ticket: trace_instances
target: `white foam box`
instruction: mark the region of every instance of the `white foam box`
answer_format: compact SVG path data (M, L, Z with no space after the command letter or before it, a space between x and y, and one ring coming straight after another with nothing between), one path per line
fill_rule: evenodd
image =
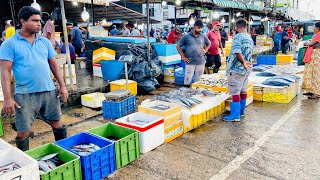
M102 73L101 66L100 64L93 64L93 76L97 77L101 77L102 78L103 77Z
M95 93L85 94L86 95L81 95L81 104L84 106L92 108L100 108L102 107L102 103L106 98L104 97L104 93L96 92Z
M139 131L140 145L140 149L141 153L145 153L149 152L164 143L164 118L159 116L156 116L139 112L137 112L132 114L116 120L116 124ZM141 125L137 125L139 124L133 122L137 120L141 122L145 122L147 124Z
M162 63L162 64L166 65L179 64L181 62L181 58L180 54L175 54L177 55L165 56L158 56L158 58Z
M21 168L18 169L11 172L5 173L7 174L0 175L0 179L3 180L39 180L40 178L39 169L37 161L32 158L20 150L14 147L10 149L9 150L1 151L0 156L0 167L8 164L14 162L18 164Z
M93 63L100 63L101 60L115 60L116 52L116 51L103 47L102 47L98 49L93 51L93 55L92 60Z
M174 84L174 80L175 80L174 76L164 76L164 82L172 84Z
M2 139L0 137L0 155L2 151L11 149L12 148L14 147Z

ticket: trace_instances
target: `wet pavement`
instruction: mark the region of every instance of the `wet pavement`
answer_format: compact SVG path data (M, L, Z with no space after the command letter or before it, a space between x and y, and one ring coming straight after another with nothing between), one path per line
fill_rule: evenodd
M246 117L240 122L223 122L221 117L209 121L198 128L169 143L164 144L151 152L142 155L139 159L120 169L106 179L195 179L228 179L232 180L275 179L309 179L320 179L320 109L320 100L309 100L300 95L289 104L275 104L260 102L255 102L246 109ZM65 109L62 122L68 125L68 135L84 131L110 121L101 118L101 110L92 110L88 108L80 108ZM49 125L37 120L33 127L37 137L31 139L31 148L54 141ZM6 134L3 138L13 144L14 132L9 126L9 122L5 122ZM152 94L156 94L175 88L172 86L165 86ZM138 105L143 100L152 97L152 95L138 97Z

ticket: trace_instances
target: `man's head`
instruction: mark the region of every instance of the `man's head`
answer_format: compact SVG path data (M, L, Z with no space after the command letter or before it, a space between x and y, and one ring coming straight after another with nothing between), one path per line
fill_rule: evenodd
M194 29L193 29L196 35L197 34L201 34L203 26L203 22L200 20L196 20L194 24Z
M284 30L287 31L289 30L289 26L284 26Z
M174 30L175 34L179 34L180 32L178 28L174 28Z
M75 21L74 23L73 21L73 27L77 27L78 25L79 24Z
M134 25L132 23L128 23L126 26L130 31L134 30Z
M47 13L45 12L43 13L42 14L42 18L44 22L49 21L47 20L52 20L51 16Z
M248 24L246 20L242 18L241 18L237 20L235 24L235 30L239 33L243 33L247 32L247 26Z
M22 27L21 29L23 29L27 31L28 33L33 34L40 32L41 28L41 12L30 6L25 6L21 8L18 14L18 18L20 22Z
M212 29L215 31L219 31L221 27L220 23L218 21L214 21L212 24L213 29L212 27Z

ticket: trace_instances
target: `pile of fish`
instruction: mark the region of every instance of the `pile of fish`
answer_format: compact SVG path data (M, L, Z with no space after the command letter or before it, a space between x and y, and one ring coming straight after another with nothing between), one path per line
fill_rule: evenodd
M275 66L271 69L270 69L266 71L271 72L277 74L297 74L302 73L304 72L304 68L303 66L291 65L283 65L281 66Z
M6 173L11 172L17 169L21 168L17 163L13 162L11 163L10 163L0 167L0 176Z
M208 76L208 77L203 78L198 82L197 83L209 86L218 87L227 87L227 81L226 77L222 76L218 77L220 78L215 77L211 76L213 77Z
M40 173L41 174L43 174L49 172L54 169L63 164L64 164L64 162L58 158L58 153L54 153L45 156L37 160L38 162Z
M76 145L71 148L71 150L75 152L79 155L82 156L86 156L90 154L95 151L100 149L100 147L92 143L81 143L77 145Z
M202 103L202 101L198 100L192 96L198 95L202 95L206 96L213 97L217 95L217 93L211 92L213 91L196 89L195 90L187 88L181 88L178 90L174 90L169 92L163 93L154 97L151 101L157 100L171 103L175 103L188 108L191 108L197 105Z

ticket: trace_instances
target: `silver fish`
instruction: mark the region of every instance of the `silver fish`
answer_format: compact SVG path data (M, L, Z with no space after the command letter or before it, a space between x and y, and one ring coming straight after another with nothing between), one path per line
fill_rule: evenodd
M54 154L50 154L43 157L38 160L45 161L51 159L58 155L58 153L52 153Z
M51 170L48 164L47 163L47 162L40 160L39 162L38 160L38 164L41 171L42 170L46 172L50 172Z
M17 169L21 168L17 163L13 162L11 163L10 163L0 167L0 175L13 171Z
M48 160L45 162L49 165L48 166L51 170L56 168L57 167L55 163L50 160Z
M92 143L89 144L83 143L76 145L71 148L71 150L72 150L76 153L81 156L86 156L95 151L100 149L100 147Z

